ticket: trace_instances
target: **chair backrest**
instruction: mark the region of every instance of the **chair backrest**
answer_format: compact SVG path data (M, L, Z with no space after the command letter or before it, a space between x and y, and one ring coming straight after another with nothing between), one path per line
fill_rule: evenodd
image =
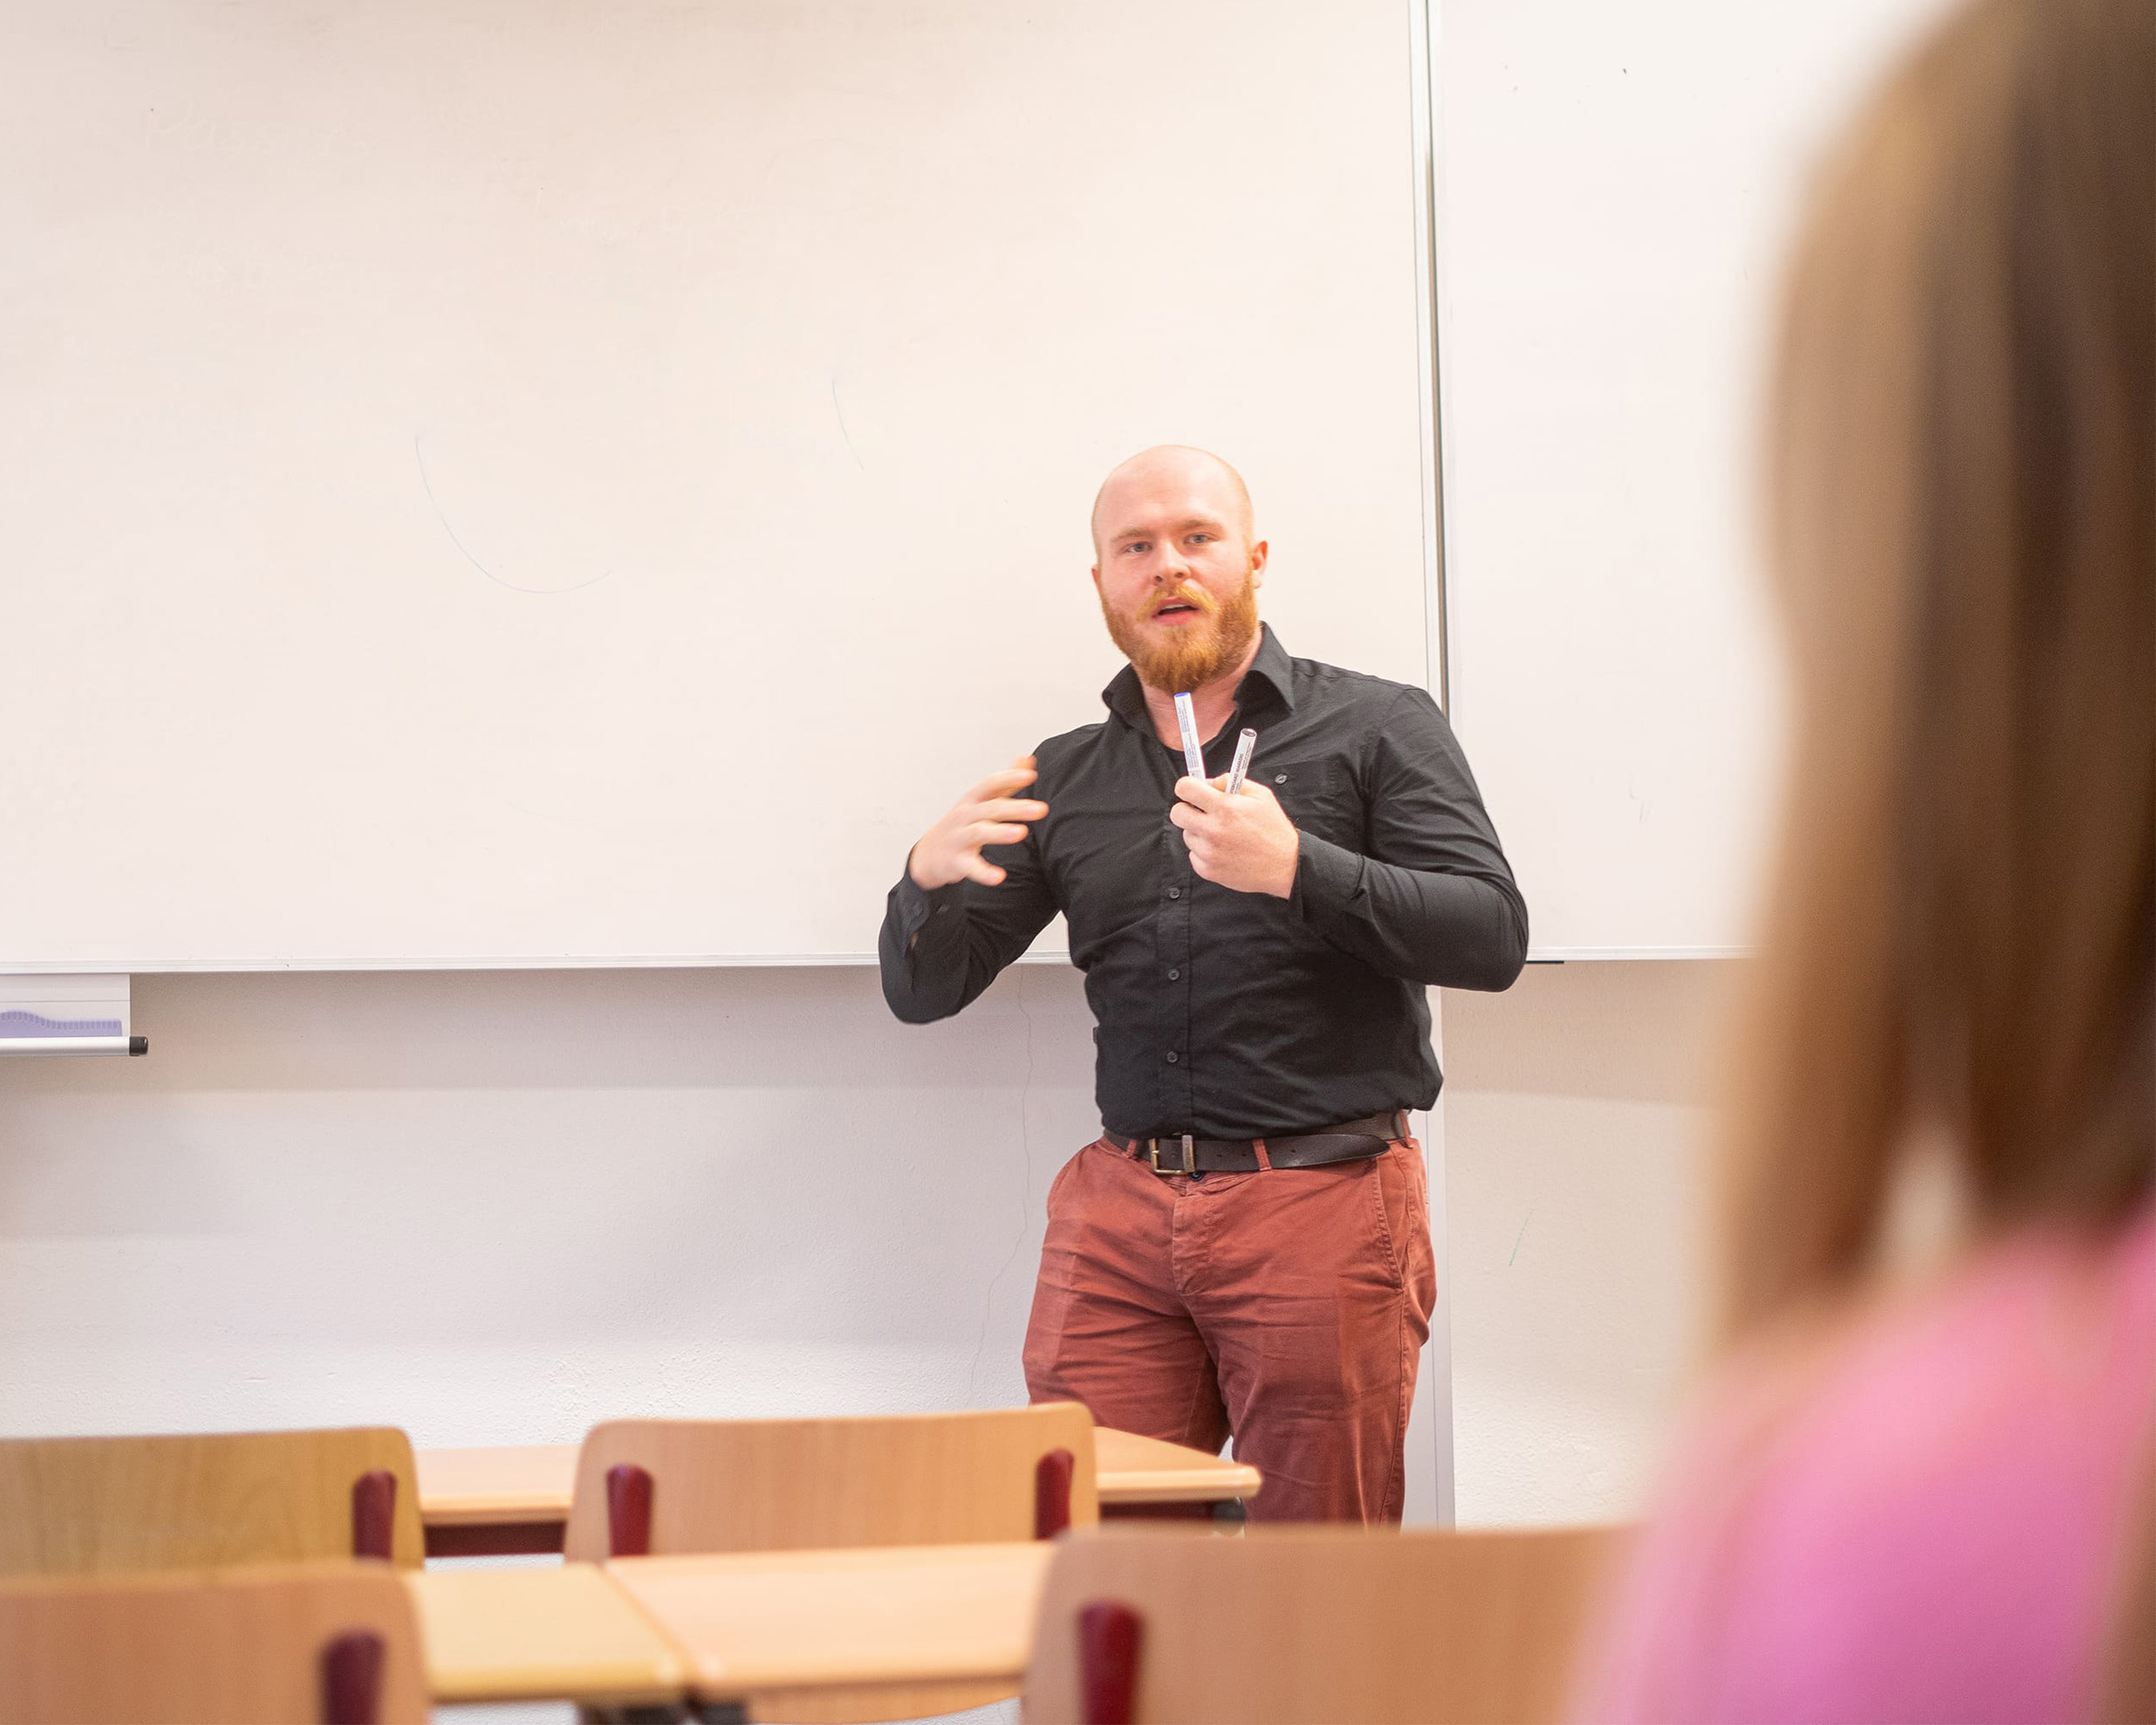
M1277 1725L1318 1720L1348 1725L1414 1721L1425 1725L1528 1725L1564 1717L1577 1645L1600 1576L1621 1533L1614 1529L1467 1532L1368 1531L1344 1528L1253 1529L1240 1540L1141 1527L1066 1540L1050 1564L1024 1695L1027 1725L1125 1725L1173 1721L1188 1725Z
M335 1725L418 1725L429 1717L425 1674L410 1594L388 1564L347 1562L116 1577L0 1580L0 1725L163 1725L216 1720L228 1725L287 1725L311 1720Z
M582 1444L564 1543L570 1561L631 1555L1024 1540L1098 1522L1092 1421L1086 1409L1073 1403L1011 1409L875 1417L759 1420L619 1420L593 1427Z
M232 1434L0 1440L0 1575L108 1573L364 1556L414 1567L424 1561L414 1461L409 1440L393 1427Z

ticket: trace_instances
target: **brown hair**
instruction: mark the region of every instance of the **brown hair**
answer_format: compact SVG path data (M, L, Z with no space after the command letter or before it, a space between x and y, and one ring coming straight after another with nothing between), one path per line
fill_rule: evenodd
M1739 1046L1727 1170L1732 1332L1856 1287L1872 1265L1896 1170L1921 1127L1949 1144L1980 1230L2042 1219L2099 1230L2133 1212L2156 1183L2156 500L2151 300L2156 297L2156 10L2144 0L1979 0L1956 13L1892 79L1821 172L1789 281L1769 449L1768 547L1790 648L1795 742L1780 862Z

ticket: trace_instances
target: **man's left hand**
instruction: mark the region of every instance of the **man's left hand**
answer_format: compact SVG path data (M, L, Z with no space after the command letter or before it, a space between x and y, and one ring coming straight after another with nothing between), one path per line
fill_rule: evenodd
M1170 819L1183 831L1194 870L1200 878L1243 892L1263 892L1285 900L1291 892L1299 859L1299 834L1269 788L1247 779L1233 798L1225 793L1224 778L1210 782L1183 777L1174 786L1178 801L1170 812Z

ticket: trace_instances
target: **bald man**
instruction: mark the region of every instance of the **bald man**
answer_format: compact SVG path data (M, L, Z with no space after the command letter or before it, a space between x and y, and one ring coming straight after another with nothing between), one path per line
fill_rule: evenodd
M1250 1513L1265 1520L1398 1521L1403 1510L1404 1426L1435 1291L1423 1163L1405 1113L1435 1103L1441 1078L1430 1045L1429 985L1502 990L1524 963L1527 915L1458 744L1425 691L1289 655L1257 615L1267 556L1240 476L1217 455L1173 445L1143 451L1110 473L1093 506L1094 580L1110 635L1131 663L1103 691L1106 720L1064 733L975 787L917 841L889 901L880 946L885 996L901 1020L927 1023L961 1011L1061 911L1095 1017L1101 1137L1070 1159L1055 1180L1024 1360L1033 1399L1082 1401L1099 1423L1216 1452L1226 1440L1265 1476ZM1187 777L1173 696L1192 694L1209 776ZM1250 778L1233 797L1224 788L1236 737L1245 726L1259 732Z

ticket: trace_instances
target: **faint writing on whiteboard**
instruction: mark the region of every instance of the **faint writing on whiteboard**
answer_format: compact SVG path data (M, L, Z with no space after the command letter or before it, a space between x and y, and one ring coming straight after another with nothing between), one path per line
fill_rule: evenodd
M49 1017L40 1013L22 1009L0 1010L0 1039L97 1036L123 1034L123 1024L120 1019L65 1019Z
M438 499L427 467L423 434L415 434L413 444L416 461L428 500L449 539L464 557L489 580L512 591L541 596L577 592L605 579L613 571L605 569L583 580L553 587L526 586L504 578L480 561L460 539Z

